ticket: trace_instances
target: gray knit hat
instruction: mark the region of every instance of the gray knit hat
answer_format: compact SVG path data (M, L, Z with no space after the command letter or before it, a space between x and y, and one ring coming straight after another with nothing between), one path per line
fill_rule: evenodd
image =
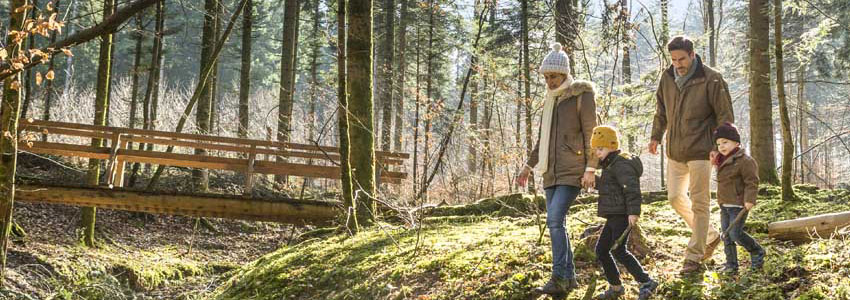
M540 66L539 73L554 72L565 74L570 74L569 58L567 54L562 50L562 45L559 43L553 43L551 46L552 51L548 54L546 56Z

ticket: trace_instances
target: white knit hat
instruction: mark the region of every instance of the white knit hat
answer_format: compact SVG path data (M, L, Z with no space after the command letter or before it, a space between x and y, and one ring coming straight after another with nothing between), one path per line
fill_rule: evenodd
M548 54L547 54L540 66L539 73L554 72L565 74L570 74L569 58L567 54L562 50L562 45L559 43L555 43L551 44L552 51Z

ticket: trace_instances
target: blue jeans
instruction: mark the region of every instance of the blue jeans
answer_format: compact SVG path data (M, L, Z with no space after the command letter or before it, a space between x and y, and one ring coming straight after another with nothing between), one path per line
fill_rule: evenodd
M565 219L569 209L573 202L580 192L580 187L561 185L557 185L546 189L545 188L547 213L546 224L549 229L552 247L553 265L552 270L553 276L564 279L568 279L575 278L575 269L573 261L573 256L567 232L565 228Z
M723 240L724 244L724 251L726 258L725 267L733 269L738 269L737 250L737 244L742 246L750 253L753 264L761 264L764 254L764 249L748 234L743 229L748 213L741 208L735 207L727 207L721 206L721 222L722 232L726 232L730 225L741 212L745 214L738 223L733 226Z

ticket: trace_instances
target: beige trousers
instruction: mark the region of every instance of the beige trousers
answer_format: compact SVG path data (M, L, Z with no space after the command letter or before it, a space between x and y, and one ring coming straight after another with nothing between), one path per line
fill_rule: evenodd
M710 180L712 167L709 160L698 160L685 163L670 160L667 168L668 174L668 197L674 210L680 215L691 229L692 233L687 248L685 259L693 261L701 262L704 255L706 243L719 238L719 233L709 224Z

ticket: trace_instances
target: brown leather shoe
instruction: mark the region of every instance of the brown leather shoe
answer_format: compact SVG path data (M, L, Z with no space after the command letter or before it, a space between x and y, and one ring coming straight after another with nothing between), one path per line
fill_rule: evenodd
M714 241L706 244L706 246L704 250L704 256L702 257L702 261L705 261L711 258L713 253L721 242L721 240L718 236Z
M680 272L680 275L691 275L703 272L705 271L705 267L701 262L697 262L692 260L685 260L685 261L682 268Z

